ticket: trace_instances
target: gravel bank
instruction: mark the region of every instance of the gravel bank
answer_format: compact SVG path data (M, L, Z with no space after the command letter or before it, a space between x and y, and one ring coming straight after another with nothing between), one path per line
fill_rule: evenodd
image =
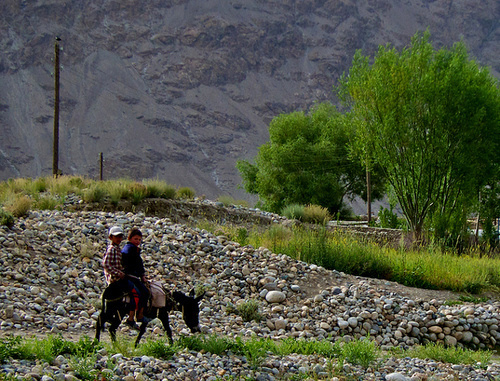
M105 286L101 265L102 255L105 250L107 229L116 223L126 229L137 225L143 232L143 258L150 276L184 292L197 285L204 285L208 292L201 305L200 321L204 332L230 336L282 338L351 340L369 335L383 350L395 346L408 347L417 343L440 342L452 346L479 348L493 348L499 339L500 304L496 301L473 305L445 306L444 300L411 298L385 289L383 281L350 277L344 274L294 260L263 248L242 247L223 236L217 236L173 222L169 218L147 217L143 214L82 211L76 212L32 211L28 217L18 220L12 229L0 228L0 335L63 333L67 337L77 338L83 334L93 336L99 297ZM115 364L114 375L120 379L213 380L224 377L253 377L259 380L287 379L300 373L310 373L321 379L336 379L329 372L331 365L324 358L313 356L270 357L255 371L245 358L231 355L223 356L187 352L178 354L169 362L147 357L127 358L120 355L110 356L103 351L99 355L96 370L110 362ZM357 367L347 363L343 373L362 380L486 380L500 378L500 367L495 363L487 368L445 364L427 360L390 358L381 361L376 370ZM40 364L24 361L14 361L1 366L4 372L48 381L73 378L68 359L61 356L55 364ZM227 305L237 305L250 299L258 300L264 317L260 323L243 321L239 316L227 312ZM177 312L171 318L174 335L189 335ZM145 337L164 337L160 324L152 324ZM122 327L122 335L133 335Z

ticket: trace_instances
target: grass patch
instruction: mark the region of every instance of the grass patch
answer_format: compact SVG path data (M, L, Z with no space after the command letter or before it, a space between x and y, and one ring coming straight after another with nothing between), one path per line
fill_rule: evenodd
M412 347L408 350L402 351L395 349L394 353L400 357L410 357L424 359L431 359L437 361L454 364L476 365L481 364L481 367L485 367L491 360L493 353L490 351L481 350L475 351L458 347L445 347L441 344L430 343L425 345Z
M226 309L228 313L234 313L242 317L243 321L248 322L252 321L259 322L262 320L262 316L259 311L259 304L256 300L252 299L239 304L235 307L233 304L228 305Z
M33 202L30 197L23 194L18 194L9 200L5 205L5 209L15 217L21 217L26 216L31 208Z
M169 360L182 348L178 345L170 345L167 341L163 340L159 340L147 339L141 346L142 351L145 355L154 357L160 359Z
M193 199L196 195L195 190L189 187L182 187L177 190L177 198L181 199L185 199L189 200Z
M44 210L54 210L61 206L63 203L63 199L60 198L49 193L40 193L34 196L35 200L33 204L33 208L35 209Z
M292 204L287 206L282 210L281 214L287 218L290 219L295 219L300 221L304 221L305 207L302 205L296 204Z
M9 227L9 228L13 226L15 221L14 216L9 212L0 207L0 225Z
M110 198L110 200L113 205L117 205L120 201L129 198L130 194L129 189L130 180L124 180L122 181L107 181L103 183L105 187Z
M81 193L82 199L86 202L91 203L93 202L98 203L104 201L105 197L109 196L109 191L108 193L103 183L100 183L96 182L91 184L88 188L84 189Z
M235 205L236 200L232 197L227 195L220 195L217 199L217 201L221 203L225 206Z
M102 181L96 181L79 176L60 176L56 177L43 177L35 179L23 178L10 179L0 183L0 203L5 207L13 208L15 216L22 215L21 207L13 204L19 203L26 198L31 200L33 209L56 209L68 195L75 194L79 196L86 202L94 202L98 203L107 200L116 205L122 200L130 200L133 204L137 204L146 198L176 199L177 188L157 179L146 179L142 182L138 182L128 179L122 179ZM187 195L195 192L189 188L182 188Z
M119 337L117 343L107 344L97 343L85 336L76 343L64 340L59 336L50 336L44 339L13 337L0 339L0 363L4 363L12 359L40 360L50 363L60 354L70 357L69 365L77 377L84 380L109 379L113 374L114 365L111 360L105 369L98 370L93 367L97 359L96 352L104 347L109 355L120 353L129 358L145 355L165 360L171 359L175 354L186 350L223 356L235 355L244 356L252 368L258 369L269 355L284 356L297 354L306 355L315 355L327 358L332 369L335 360L337 368L341 374L345 361L366 368L376 366L377 361L387 356L380 351L375 342L367 338L358 339L347 342L341 341L296 339L292 337L277 341L269 338L251 338L246 340L241 337L231 338L217 334L182 336L172 345L166 340L148 339L135 350L133 341ZM491 362L492 351L475 351L459 348L446 348L441 345L429 344L424 346L416 346L406 350L395 348L389 354L398 357L410 357L434 360L449 363L485 367Z
M423 248L412 250L383 247L377 244L354 238L344 233L329 231L323 228L314 230L299 227L287 228L280 226L274 226L257 236L250 232L248 242L255 247L264 246L276 253L283 253L295 259L319 265L329 269L333 269L350 274L394 281L409 286L430 289L440 289L475 294L488 289L498 289L500 282L498 274L500 270L500 262L499 258L482 257L473 254L458 256L435 247Z
M380 357L380 352L378 348L375 343L367 338L363 340L355 340L345 343L341 348L341 358L348 361L349 363L362 366L362 367L367 368L374 363L376 359Z
M22 338L18 336L7 337L0 340L0 363L6 362L9 358L18 359L25 359L29 360L38 359L51 363L58 355L78 355L82 357L86 357L95 353L98 349L102 348L102 344L97 344L87 336L83 336L77 343L65 340L59 335L50 335L43 339L34 337L30 338Z
M175 199L176 197L177 190L174 186L170 185L165 182L158 179L147 179L142 182L146 187L147 193L147 198L154 198Z
M318 205L307 205L304 209L303 221L307 223L326 224L330 219L330 215L327 209Z

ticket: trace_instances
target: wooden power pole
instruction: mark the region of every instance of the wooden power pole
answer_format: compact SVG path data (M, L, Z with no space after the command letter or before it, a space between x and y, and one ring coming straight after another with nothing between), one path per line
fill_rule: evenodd
M370 171L367 166L366 172L367 192L367 212L368 224L370 224L371 220L371 175Z
M59 44L60 38L56 36L55 41L55 51L54 68L55 88L54 111L54 117L53 140L53 176L56 177L59 175L58 161L59 159L59 53L60 49Z

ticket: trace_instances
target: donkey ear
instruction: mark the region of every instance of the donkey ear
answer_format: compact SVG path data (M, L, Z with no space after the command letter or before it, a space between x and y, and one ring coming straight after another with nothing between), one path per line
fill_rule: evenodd
M190 298L191 297L194 297L195 295L195 290L196 289L192 288L189 293Z

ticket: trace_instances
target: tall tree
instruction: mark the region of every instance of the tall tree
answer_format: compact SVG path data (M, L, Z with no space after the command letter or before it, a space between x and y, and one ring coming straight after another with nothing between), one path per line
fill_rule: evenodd
M239 161L237 166L243 179L245 189L251 193L258 194L266 209L279 213L284 206L296 203L301 204L315 204L328 208L331 213L345 212L344 196L362 194L365 190L365 170L358 160L351 160L348 151L348 143L351 127L344 116L337 111L334 106L327 104L319 104L308 114L301 112L294 112L290 114L283 114L273 119L269 127L270 141L260 147L254 164L247 161ZM380 181L375 184L375 197L380 197Z
M468 205L476 205L478 190L491 179L494 166L500 159L499 151L500 123L500 95L497 80L491 76L488 69L480 66L469 58L464 42L457 43L450 49L443 48L436 51L430 43L429 31L414 36L409 47L399 52L388 45L380 47L372 62L359 51L355 55L352 66L347 75L343 76L337 89L356 117L355 151L373 158L381 165L415 236L419 239L426 222L438 220L450 222L453 216L464 216L468 209Z

